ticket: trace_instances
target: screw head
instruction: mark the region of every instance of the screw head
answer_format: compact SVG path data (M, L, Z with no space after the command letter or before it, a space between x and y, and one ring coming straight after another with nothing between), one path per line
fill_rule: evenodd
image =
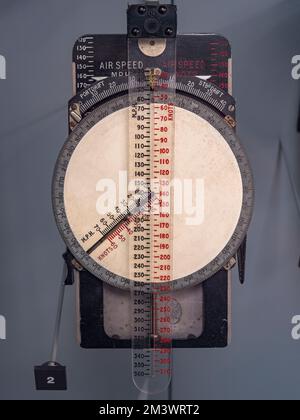
M140 33L140 29L136 27L137 28L133 28L132 31L132 35L134 36L138 36Z
M166 14L168 10L166 6L160 6L159 9L158 8L160 14Z
M138 9L138 13L142 15L144 15L145 14L147 10L145 6L140 6Z
M166 29L165 32L166 36L172 36L174 32L173 28L170 27Z

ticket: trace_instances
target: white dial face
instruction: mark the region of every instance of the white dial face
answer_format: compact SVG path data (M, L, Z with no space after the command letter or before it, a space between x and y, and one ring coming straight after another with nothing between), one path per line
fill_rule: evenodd
M218 131L204 119L198 115L182 108L176 108L176 128L174 168L176 182L182 186L183 210L175 212L173 219L174 223L173 238L173 275L175 280L188 276L204 268L220 254L232 237L238 224L243 204L243 184L240 169L235 156L228 143ZM128 107L113 113L103 119L87 132L78 145L72 155L67 169L64 186L64 197L67 220L75 237L85 251L89 250L98 240L96 227L101 219L108 215L99 211L99 200L103 192L99 191L104 184L104 180L109 180L111 187L116 186L116 198L124 185L120 185L120 174L124 174L128 167ZM129 278L128 251L128 229L123 229L114 247L109 240L105 241L89 255L95 262L111 272L125 278ZM190 198L187 189L191 184L193 194Z

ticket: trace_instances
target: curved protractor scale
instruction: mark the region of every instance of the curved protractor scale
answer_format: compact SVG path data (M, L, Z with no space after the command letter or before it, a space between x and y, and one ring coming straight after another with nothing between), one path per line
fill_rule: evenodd
M208 105L211 106L225 116L229 116L234 119L235 111L235 101L233 97L218 87L211 83L195 77L180 77L175 84L175 86L170 85L170 89L172 90L176 89L179 93L185 93L190 96L203 101ZM79 104L80 111L81 115L85 115L101 103L113 97L117 97L119 95L124 95L128 90L128 77L120 77L122 78L115 79L107 78L95 83L84 91L73 97L70 103L70 108L75 104ZM162 83L165 81L159 80L157 84ZM141 82L142 87L146 85Z
M175 178L184 185L186 179L205 194L200 214L191 213L192 205L181 214L174 214L174 277L171 281L173 290L191 286L205 281L226 265L242 244L249 226L253 208L253 186L251 170L245 153L234 131L234 100L227 94L211 84L195 78L177 80L176 86L177 92L175 105L176 121L175 154L174 161ZM83 119L76 127L63 147L57 162L53 183L53 203L56 220L62 236L71 252L81 265L97 277L113 286L130 290L130 281L128 271L128 236L130 232L130 225L122 223L122 213L108 216L97 211L97 204L103 191L101 180L109 178L118 185L122 175L127 169L128 141L128 87L125 79L113 80L108 79L97 83L73 99L71 105L78 104Z

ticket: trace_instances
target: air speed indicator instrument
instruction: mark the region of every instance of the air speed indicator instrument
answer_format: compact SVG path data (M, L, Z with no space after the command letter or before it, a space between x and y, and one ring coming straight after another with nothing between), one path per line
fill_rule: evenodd
M147 2L142 5L129 6L128 17L127 60L130 65L126 75L120 76L93 77L84 89L79 89L69 104L70 135L62 149L57 162L53 182L53 207L58 228L80 271L102 283L105 291L101 302L107 317L106 332L114 342L130 340L133 350L133 377L138 388L152 393L165 389L170 381L172 365L172 341L198 337L189 323L199 322L199 315L191 314L191 307L196 302L188 297L221 272L233 266L237 254L242 276L244 267L244 244L253 209L253 185L249 162L236 134L235 99L217 85L211 83L209 75L186 75L177 71L178 51L176 23L176 6ZM129 321L114 332L108 333L110 320L118 314ZM92 44L91 38L87 39L87 46ZM87 72L87 78L92 74L92 69Z

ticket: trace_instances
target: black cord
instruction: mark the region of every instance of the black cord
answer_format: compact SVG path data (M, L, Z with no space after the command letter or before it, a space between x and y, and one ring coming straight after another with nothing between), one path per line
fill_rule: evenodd
M168 401L173 401L173 378L171 378L171 380L170 384L168 388Z

